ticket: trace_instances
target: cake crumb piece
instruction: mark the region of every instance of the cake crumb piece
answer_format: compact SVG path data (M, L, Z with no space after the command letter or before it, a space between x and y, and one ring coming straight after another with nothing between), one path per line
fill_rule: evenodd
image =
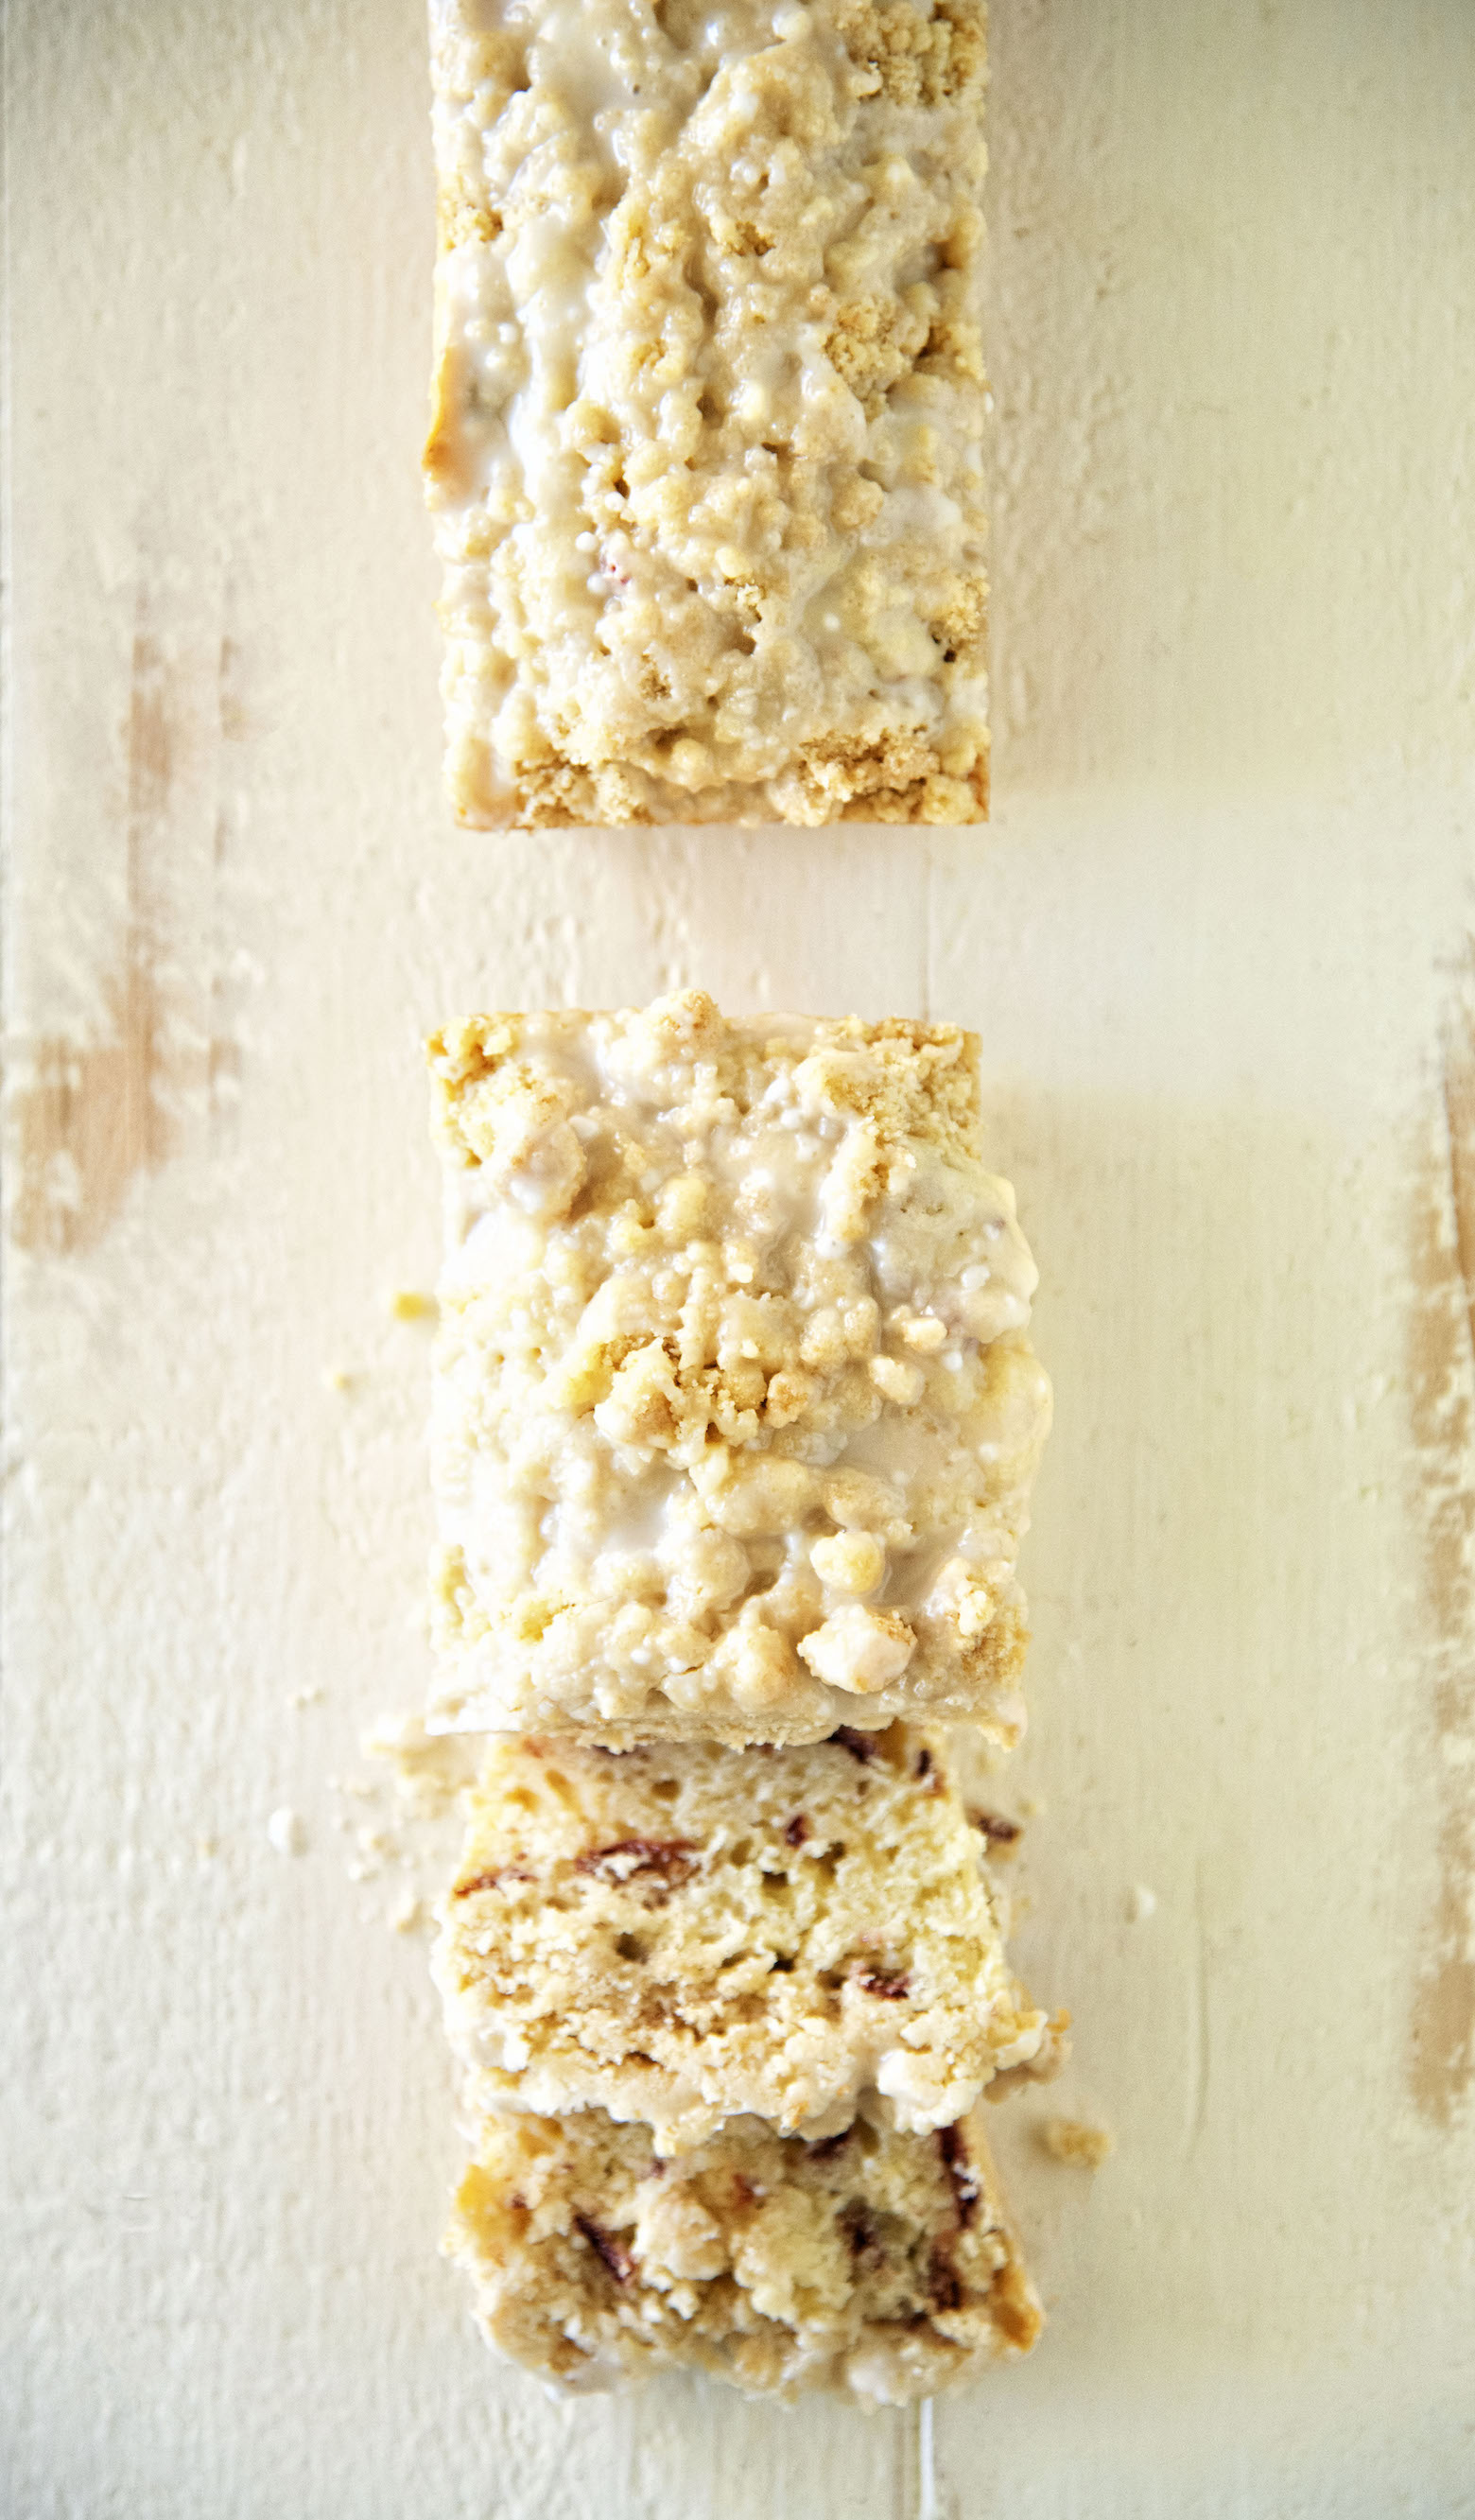
M430 1734L418 1713L412 1712L380 1717L361 1737L363 1754L388 1768L397 1799L427 1816L454 1808L475 1773L475 1747L459 1736Z
M990 1854L996 1861L1008 1859L1016 1852L1022 1833L1021 1823L1006 1815L981 1807L972 1807L968 1818L984 1839Z
M285 1857L294 1857L306 1852L306 1829L300 1816L288 1807L281 1807L271 1814L266 1823L266 1832L269 1842L277 1853Z
M1114 2149L1114 2140L1108 2130L1076 2120L1058 2116L1045 2122L1040 2131L1040 2138L1046 2150L1057 2161L1094 2172L1101 2167Z
M437 1297L431 1292L421 1289L399 1287L391 1290L386 1299L388 1312L395 1321L412 1322L434 1320L438 1312Z

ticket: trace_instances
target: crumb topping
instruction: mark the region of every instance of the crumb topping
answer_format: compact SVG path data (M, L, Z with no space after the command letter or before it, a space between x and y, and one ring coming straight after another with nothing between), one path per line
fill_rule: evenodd
M594 1728L612 1742L668 1731L736 1739L818 1740L841 1726L928 1711L973 1717L1007 1743L1021 1721L1012 1684L1025 1640L1015 1564L1050 1412L1050 1387L1026 1337L1035 1275L1010 1189L981 1163L975 1045L953 1027L773 1017L732 1022L693 990L636 1012L470 1018L429 1045L448 1192L449 1251L440 1288L431 1448L442 1543L436 1594L438 1723L510 1729Z
M709 0L700 8L641 0L432 0L434 129L438 181L437 353L425 474L441 562L450 784L468 820L544 825L675 821L968 823L987 809L986 569L980 443L986 408L977 299L983 176L984 0Z

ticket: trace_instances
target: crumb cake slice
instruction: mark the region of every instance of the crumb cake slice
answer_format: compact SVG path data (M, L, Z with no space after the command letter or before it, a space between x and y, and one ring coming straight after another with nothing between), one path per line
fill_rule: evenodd
M814 2138L843 2129L862 2104L876 2122L928 2132L965 2115L987 2084L1053 2071L1063 2027L1035 2008L1009 1970L980 1839L953 1786L943 1735L897 1726L818 1745L739 1754L709 1745L661 1744L618 1754L569 1742L493 1740L480 1773L458 1876L442 1906L434 1965L452 2047L470 2072L474 2102L559 2116L590 2107L649 2125L658 2151L673 2152L708 2138L724 2122L746 2114Z
M861 2120L845 2135L810 2144L742 2118L676 2165L655 2156L648 2130L587 2112L565 2121L535 2116L486 2121L457 2195L446 2250L471 2277L476 2318L493 2347L564 2389L599 2388L665 2366L697 2367L755 2396L827 2386L887 2405L932 2394L1032 2347L1043 2317L1003 2213L977 2115L930 2137L881 2131Z
M443 581L448 786L463 820L482 824L977 822L988 810L985 525L981 450L986 399L979 328L985 0L430 0L438 234L433 414L424 464Z
M431 1448L440 1538L434 1603L434 1727L588 1735L615 1745L661 1737L802 1743L903 1717L975 1721L1001 1746L1018 1738L1025 1618L1015 1564L1051 1399L1026 1332L1037 1273L1016 1221L1012 1191L983 1163L977 1041L954 1026L766 1015L731 1021L698 990L637 1011L470 1017L429 1043L449 1216L433 1379Z

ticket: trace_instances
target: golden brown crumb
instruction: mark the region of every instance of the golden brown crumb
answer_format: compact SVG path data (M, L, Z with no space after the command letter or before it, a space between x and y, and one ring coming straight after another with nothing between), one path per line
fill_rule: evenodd
M437 1300L434 1294L424 1290L400 1287L392 1290L387 1299L387 1307L392 1319L404 1322L411 1322L433 1319L438 1311Z
M1040 2131L1040 2139L1045 2149L1057 2161L1094 2172L1101 2167L1114 2149L1114 2139L1108 2131L1082 2121L1059 2117L1046 2121Z

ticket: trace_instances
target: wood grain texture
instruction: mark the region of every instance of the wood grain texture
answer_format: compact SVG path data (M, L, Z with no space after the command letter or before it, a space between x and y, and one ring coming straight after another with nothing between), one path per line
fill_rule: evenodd
M996 381L996 821L991 831L467 835L441 805L432 571L416 470L428 356L432 203L418 0L270 0L231 13L172 0L13 0L6 22L9 334L6 477L7 1540L0 1789L6 2312L0 2347L0 2508L36 2520L485 2516L1074 2520L1356 2520L1470 2510L1474 2105L1467 2063L1472 1795L1467 943L1475 864L1475 682L1467 594L1475 439L1475 22L1460 0L1179 7L1174 0L995 0L991 358ZM382 1930L402 1877L352 1792L363 1724L423 1687L425 1331L384 1300L432 1277L438 1228L417 1036L464 1007L632 1001L691 979L730 1003L959 1017L984 1036L994 1144L1045 1270L1038 1332L1059 1402L1024 1569L1036 1615L1031 1742L988 1792L1028 1821L1014 1866L1025 1974L1078 2020L1070 2081L992 2122L1053 2318L1030 2364L915 2416L770 2410L693 2387L558 2408L484 2357L435 2247L458 2145L422 1943ZM1117 2149L1094 2180L1049 2158L1038 2123L1057 2110L1109 2125ZM266 1821L298 1813L306 1852L279 1856Z

